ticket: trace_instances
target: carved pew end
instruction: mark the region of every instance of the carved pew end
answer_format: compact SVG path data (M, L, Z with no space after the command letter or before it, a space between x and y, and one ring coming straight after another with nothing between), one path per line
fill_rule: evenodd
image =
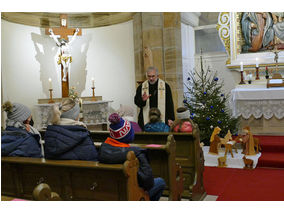
M42 183L41 183L34 188L33 193L33 199L37 201L61 201L61 200L60 196L56 193L55 192L51 192L51 190L48 184Z
M148 192L144 191L143 189L139 187L138 183L137 174L139 167L139 162L135 155L133 151L129 151L127 154L127 159L125 163L124 164L124 172L125 174L128 178L128 186L129 192L128 196L129 200L135 201L136 200L143 201L147 201L151 200L149 198Z

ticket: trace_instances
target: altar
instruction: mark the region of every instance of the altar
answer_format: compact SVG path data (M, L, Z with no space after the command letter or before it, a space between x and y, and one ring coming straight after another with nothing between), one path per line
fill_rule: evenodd
M237 85L236 88L231 91L231 99L230 103L232 110L232 115L235 117L241 117L241 129L245 126L250 126L254 134L267 134L280 133L284 134L284 87L280 87L266 88L266 79L262 79L253 82L252 84Z
M90 98L83 99L81 106L80 120L85 123L90 130L107 130L108 118L111 108L111 103L114 101L102 101L100 96L99 101L91 101ZM35 127L39 130L44 130L48 127L47 126L51 124L52 116L52 112L54 104L59 104L57 103L51 103L53 104L43 103L46 102L42 99L40 99L38 104L35 105ZM60 100L62 99L58 99L58 101Z

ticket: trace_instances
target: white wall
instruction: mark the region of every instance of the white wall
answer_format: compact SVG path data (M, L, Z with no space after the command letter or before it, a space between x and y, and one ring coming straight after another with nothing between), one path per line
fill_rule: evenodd
M240 81L240 73L237 71L233 71L229 70L226 66L226 61L228 57L226 53L220 52L217 52L213 53L209 53L203 54L203 64L205 71L209 65L212 71L217 71L217 76L219 79L224 81L224 86L223 88L225 93L229 93L230 95L231 90L235 88L238 84ZM198 67L198 70L200 70L200 55L198 54L195 59L196 67Z
M203 63L205 70L209 66L212 70L217 71L218 78L224 81L224 86L223 88L225 93L230 93L240 81L240 76L239 72L229 70L226 66L226 61L228 57L225 52L212 52L210 53L203 53ZM181 28L182 34L182 52L183 72L183 76L184 82L186 82L188 75L187 73L195 68L196 72L200 71L200 54L195 54L195 34L194 29L192 26L182 23ZM187 90L184 85L184 91L188 91Z
M183 74L183 82L187 82L188 74L190 72L195 68L195 39L194 30L192 26L181 23L181 29L182 49L182 54ZM184 86L184 91L187 91L185 84Z
M117 110L121 103L135 107L133 101L135 93L135 84L133 34L133 23L130 21L121 24L105 27L86 29L82 29L82 36L77 37L72 45L71 50L73 61L71 65L70 86L75 86L79 94L83 97L92 96L91 85L91 78L94 77L95 81L95 92L97 96L102 96L104 100L113 100L112 107ZM1 20L1 62L1 79L3 94L2 100L22 103L33 109L38 99L49 98L49 91L48 78L52 78L53 90L53 98L61 98L60 66L56 64L56 59L58 48L55 43L49 36L45 35L44 29L40 28L12 23Z

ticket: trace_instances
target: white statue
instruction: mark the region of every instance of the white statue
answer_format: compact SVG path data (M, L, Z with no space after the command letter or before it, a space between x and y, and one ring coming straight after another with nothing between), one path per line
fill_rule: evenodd
M66 81L66 77L69 67L70 63L72 62L72 58L70 49L70 45L72 44L76 37L79 31L79 30L77 27L73 36L69 42L68 42L64 39L60 39L58 40L56 36L54 34L52 29L50 27L49 32L52 35L50 35L56 43L57 45L60 49L60 53L59 58L57 63L63 65L63 76L62 81Z

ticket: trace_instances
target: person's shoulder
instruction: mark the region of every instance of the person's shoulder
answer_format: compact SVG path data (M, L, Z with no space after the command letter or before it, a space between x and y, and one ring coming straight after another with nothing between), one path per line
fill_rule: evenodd
M28 132L24 129L14 127L10 127L10 126L8 127L0 133L2 133L2 135L18 136L24 136L28 135Z
M166 82L165 83L166 89L170 89L170 85Z

